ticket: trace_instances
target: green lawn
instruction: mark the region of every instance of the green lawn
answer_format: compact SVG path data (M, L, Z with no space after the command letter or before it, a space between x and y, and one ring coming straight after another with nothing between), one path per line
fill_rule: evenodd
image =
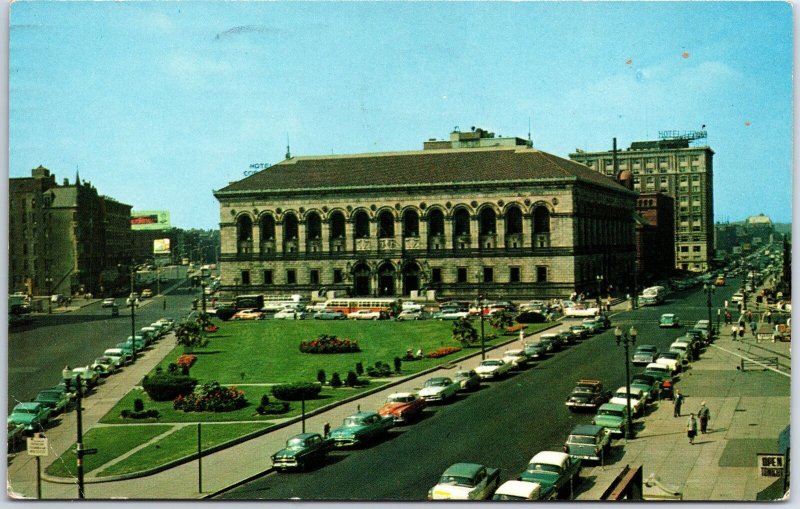
M124 453L162 433L166 432L173 426L167 425L151 425L149 426L122 426L93 428L84 434L84 449L96 448L98 453L84 456L84 472L90 472ZM46 474L62 477L73 477L77 475L76 466L75 443L71 448L46 468Z
M453 322L432 320L408 322L382 321L297 321L269 320L263 321L222 323L218 333L210 334L208 346L194 351L198 358L189 374L203 383L215 380L224 385L236 386L245 392L249 406L232 412L200 413L174 411L171 402L154 402L140 389L131 390L99 422L120 426L96 428L87 432L87 447L97 447L101 453L86 457L86 472L94 469L169 429L168 423L212 423L203 432L205 448L265 427L275 420L300 415L300 402L293 402L287 415L260 416L254 411L263 394L271 395L271 385L290 382L316 382L318 370L323 369L329 378L336 371L344 381L349 370L356 371L356 362L361 362L365 369L381 360L394 368L394 357L404 357L406 350L430 352L442 347L460 346L452 337ZM190 454L196 450L195 426L187 426L103 471L105 476L144 470ZM362 352L341 354L309 354L299 352L299 341L316 339L321 333L358 341ZM306 412L386 383L382 380L372 380L365 374L361 378L370 384L358 389L324 387L318 399L306 401ZM480 348L480 341L466 349L438 359L424 359L402 363L400 376L406 376L440 364L454 361ZM132 410L136 398L143 399L145 409L157 409L160 413L160 418L137 421L120 418L120 412L125 409ZM53 476L71 476L75 463L74 453L68 452L46 470ZM176 347L159 365L164 370L183 353L183 347ZM503 335L486 341L487 346L514 339ZM530 324L527 331L532 333L548 326L548 324ZM486 323L486 336L496 332ZM239 421L235 424L225 425L226 421Z
M125 474L149 469L192 454L197 452L197 425L190 425L179 428L175 432L140 450L121 461L98 473L99 477ZM264 428L266 424L249 423L249 424L235 423L237 424L210 424L201 426L201 448L205 449Z

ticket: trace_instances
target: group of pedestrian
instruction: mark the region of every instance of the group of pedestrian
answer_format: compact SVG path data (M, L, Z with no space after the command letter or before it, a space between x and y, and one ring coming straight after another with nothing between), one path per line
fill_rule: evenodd
M697 414L691 413L687 422L686 429L690 445L694 445L694 440L697 435L698 429L698 422L699 424L699 429L701 434L706 434L708 429L708 423L710 419L710 411L706 405L706 402L702 402Z

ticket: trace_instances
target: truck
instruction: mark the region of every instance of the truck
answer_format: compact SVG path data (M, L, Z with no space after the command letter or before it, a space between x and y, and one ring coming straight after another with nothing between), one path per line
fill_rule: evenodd
M539 483L543 490L551 488L560 497L572 497L576 483L579 479L579 474L581 466L581 459L573 458L565 452L543 451L536 454L530 461L525 471L520 474L519 480Z

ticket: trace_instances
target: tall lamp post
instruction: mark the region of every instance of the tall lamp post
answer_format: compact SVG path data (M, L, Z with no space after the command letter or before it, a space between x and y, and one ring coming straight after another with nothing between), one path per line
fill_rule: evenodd
M135 362L137 354L136 349L135 319L135 309L138 304L138 298L135 296L134 289L135 269L131 268L131 288L129 297L126 302L127 306L129 306L131 310L131 332L132 354L132 362Z
M624 345L625 362L626 384L627 421L625 434L626 438L632 438L632 420L630 394L630 364L629 345L635 345L638 332L633 325L628 332L624 332L618 325L614 331L617 345Z
M603 277L602 275L598 275L596 276L597 286L597 294L596 298L597 304L598 309L601 309L601 289L602 285Z
M711 298L715 291L714 285L710 283L704 283L704 291L706 295L707 299L708 325L707 329L708 335L708 340L710 343L713 339L712 316L712 302Z
M204 268L201 268L200 280L201 292L202 313L205 315L206 311L206 300L205 296L206 294L205 290L207 285L206 280L208 276L208 269Z
M47 283L48 293L47 297L48 305L48 314L52 314L52 288L53 278L48 275L45 279L46 285Z
M484 320L484 296L482 293L478 295L479 313L480 313L481 331L481 359L484 360L485 358L485 343Z
M83 460L84 452L82 430L82 410L81 377L78 373L75 378L76 396L77 439L76 446L76 461L77 471L78 493L78 499L85 499L84 484L84 477ZM66 386L66 390L69 391L71 386L73 373L68 365L62 371L62 378Z

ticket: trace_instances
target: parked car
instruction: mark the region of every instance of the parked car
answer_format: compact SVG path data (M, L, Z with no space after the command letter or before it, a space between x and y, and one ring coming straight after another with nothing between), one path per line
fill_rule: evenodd
M7 419L7 423L16 425L23 424L25 433L43 431L49 421L51 413L51 409L41 402L24 402L15 405Z
M297 320L301 320L306 318L306 313L303 311L299 311L291 308L287 308L279 311L273 315L273 319Z
M645 404L645 395L643 389L631 387L629 390L624 386L617 389L613 396L609 401L609 403L619 404L627 407L627 396L630 395L630 399L631 411L634 416L642 414L644 412Z
M485 500L490 498L499 485L500 470L496 468L489 468L481 464L469 463L457 463L447 468L439 479L438 483L428 491L428 500Z
M90 367L97 372L99 376L104 377L109 376L117 371L121 365L121 359L108 356L102 356L97 358L96 358Z
M470 316L469 311L463 310L443 310L435 314L434 313L434 318L440 320L457 320L463 318L467 318Z
M526 342L523 349L528 357L535 360L540 360L546 357L547 353L547 345L543 343L539 342Z
M662 314L659 320L659 327L666 328L671 328L680 327L680 320L678 316L672 313L665 313L667 314Z
M336 447L355 446L362 445L387 433L394 424L394 418L390 416L382 416L375 412L366 411L353 414L345 418L341 426L331 431L330 436Z
M598 380L579 380L565 403L570 411L585 410L595 410L609 399L610 392L604 391L602 383Z
M501 359L491 358L487 358L480 363L475 369L475 372L483 379L496 379L507 375L512 368L511 364L506 362Z
M70 403L71 399L65 392L57 388L53 388L40 391L35 398L34 402L41 403L50 409L52 414L56 414L66 410Z
M419 396L428 402L437 401L446 401L455 398L457 393L461 388L461 384L448 377L434 377L429 379L424 383L423 387L419 392Z
M378 311L364 310L358 310L347 314L347 319L354 320L378 320L382 318L382 314Z
M588 329L582 324L576 324L569 326L568 330L578 339L583 339L588 337L590 333Z
M645 367L644 374L650 375L657 379L659 383L663 383L666 380L672 380L672 374L670 368L656 363L650 363Z
M7 422L7 451L10 452L14 451L21 445L25 431L25 424L11 422Z
M395 424L405 424L419 419L426 405L426 400L411 392L400 392L389 395L384 405L377 412L382 416L389 416L393 417Z
M637 346L631 361L633 365L646 365L655 361L658 355L658 348L654 345L645 344Z
M132 361L132 357L130 353L120 348L109 348L104 351L102 355L112 359L116 362L118 362L120 366L128 364Z
M473 370L458 370L455 374L453 378L454 381L460 384L460 390L472 391L480 387L481 379L479 375Z
M677 375L682 369L682 364L680 358L678 358L681 354L678 352L671 351L673 352L661 352L655 362L658 364L661 364L668 367L671 371L672 375Z
M660 383L653 376L642 374L636 374L631 381L631 387L641 389L646 395L648 401L654 401L659 398L660 388Z
M258 309L253 308L251 309L245 309L238 311L233 315L232 320L260 320L264 318L264 313Z
M511 363L514 368L523 368L529 365L530 360L526 354L523 349L510 349L505 352L502 360L507 363Z
M146 288L142 290L140 297L144 299L145 298L151 298L153 295L152 289Z
M333 440L323 438L319 433L302 433L292 437L287 440L286 447L273 454L271 458L273 467L282 471L291 469L305 470L310 464L324 462L328 453L333 447Z
M395 319L402 321L407 320L418 320L423 317L423 313L421 309L408 309L401 311Z
M693 352L695 349L691 343L684 341L678 340L670 344L670 351L679 352L687 362L691 362L694 359Z
M82 383L86 383L89 388L96 386L99 382L99 375L91 366L87 365L88 366L77 367L72 369L73 376L79 375L81 377Z
M547 348L548 353L556 352L561 350L563 342L560 337L556 334L542 334L540 337L539 342L545 345Z
M565 452L573 458L592 461L604 461L608 456L611 446L611 435L608 429L601 426L589 424L579 424L573 428L565 443Z
M564 496L570 495L578 481L581 464L581 460L570 457L567 453L551 451L543 451L536 454L530 461L525 471L520 474L519 479L523 481L537 482L545 489L552 489L554 493Z
M552 489L543 490L540 483L516 480L508 480L497 488L492 498L493 501L515 501L538 500L549 500L553 498L554 493Z
M604 327L602 322L594 318L587 318L582 321L583 327L588 330L590 334L594 334L598 333L602 331Z
M102 301L101 306L102 308L106 308L113 307L116 303L114 298L106 298Z
M342 311L324 310L314 314L313 318L319 320L342 320L347 318L345 314Z
M626 405L622 405L613 403L606 403L600 406L596 415L592 420L592 424L608 428L612 435L623 435L629 419Z

